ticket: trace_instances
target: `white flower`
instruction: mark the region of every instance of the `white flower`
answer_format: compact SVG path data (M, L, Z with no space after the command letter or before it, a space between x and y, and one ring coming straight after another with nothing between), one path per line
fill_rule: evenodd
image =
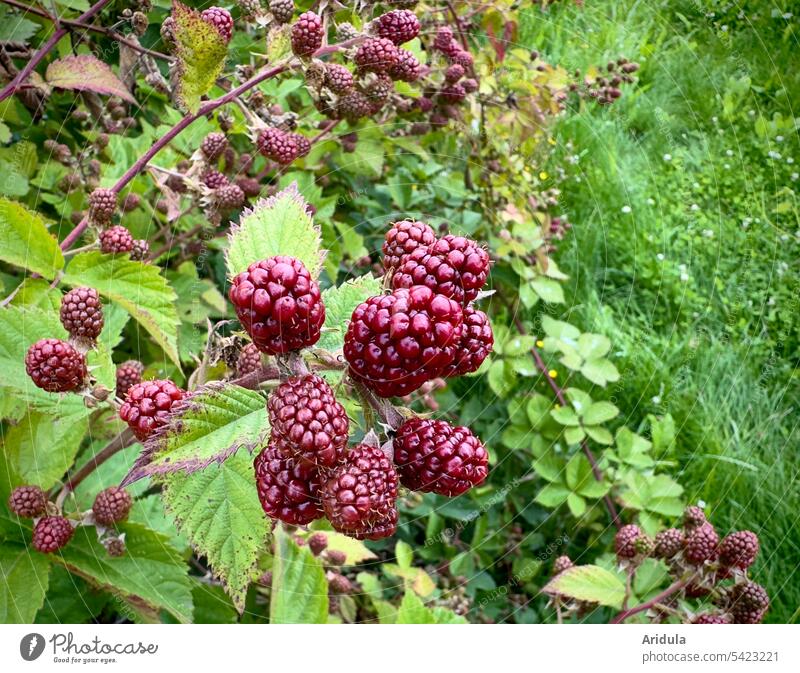
M623 213L627 214L631 213L632 210L630 206L629 205L625 205L621 209Z
M656 256L658 261L663 261L665 258L664 254L662 253L658 253Z
M714 124L718 123L718 118L717 116L713 116L712 119L712 121Z
M734 154L734 152L732 150L728 149L727 151L726 149L726 154L728 157L732 157Z
M687 282L689 279L689 278L688 274L684 273L683 272L680 276L680 280L683 282Z
M724 168L729 170L731 167L732 166L728 163L725 163L724 166Z
M672 155L668 153L665 153L663 156L663 160L666 162L670 162L672 159Z
M793 164L794 162L794 158L792 157L787 157L786 161L788 165L789 164Z
M781 159L781 154L776 151L772 150L771 149L768 153L768 157L774 160L778 160Z
M782 135L777 135L775 139L779 143L784 141L784 136Z
M700 209L698 205L699 204L692 204L690 208L693 211L697 211Z
M713 230L709 229L704 229L702 233L704 234L702 235L708 238L713 238L714 234Z
M647 200L647 204L651 206L655 205L655 200L651 198L648 198Z
M796 181L800 176L797 172L793 172L790 177L792 181Z
M754 117L756 113L755 110L750 109L749 111L748 109L748 115L752 117L753 115Z

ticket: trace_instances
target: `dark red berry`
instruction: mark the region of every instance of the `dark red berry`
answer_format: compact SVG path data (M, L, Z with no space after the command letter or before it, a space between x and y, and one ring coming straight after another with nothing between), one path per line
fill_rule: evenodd
M386 270L397 268L403 257L411 253L419 247L432 245L436 240L436 235L433 229L426 223L408 220L402 220L392 224L385 236L382 248L383 254L383 265Z
M672 528L659 532L656 536L655 541L656 545L655 550L655 555L660 558L669 559L673 557L683 549L685 541L683 532L678 529Z
M141 362L134 360L130 360L118 365L116 372L116 396L122 399L124 399L129 389L142 381L142 375L144 371L144 366Z
M468 305L463 310L463 322L462 335L456 349L454 361L445 370L442 376L449 377L460 376L477 371L488 356L492 351L494 342L492 329L488 316L483 312Z
M308 539L308 545L310 549L315 556L318 556L327 548L328 542L326 534L321 532L311 534Z
M616 554L619 559L631 559L637 556L636 541L642 534L641 530L636 524L629 524L621 527L615 537L615 550Z
M422 66L414 54L408 50L402 49L398 49L397 62L390 68L389 73L390 77L394 80L409 82L414 82L422 75Z
M460 103L466 96L466 92L463 86L457 82L453 84L449 84L443 87L439 92L439 98L447 103Z
M117 204L117 194L113 190L98 188L93 191L89 196L89 216L91 221L99 225L107 225L111 220L116 210Z
M95 521L101 525L108 526L124 521L127 517L132 507L133 503L131 496L125 489L113 486L98 493L93 504L92 510L93 510Z
M224 133L214 132L208 134L203 140L201 144L201 151L207 160L212 161L219 159L228 147L228 140Z
M734 623L747 624L760 623L770 604L769 597L764 587L752 581L746 581L732 586L728 599L728 607L734 618Z
M75 391L82 387L87 377L88 372L84 355L75 349L70 343L57 339L48 338L39 340L28 349L25 359L26 371L36 385L48 392L68 392Z
M200 16L202 20L216 28L222 38L226 43L229 42L232 36L234 22L230 12L226 9L213 6L202 11Z
M455 39L453 30L448 26L442 26L437 29L437 31L434 39L433 48L447 55L454 53L462 49Z
M114 537L106 540L103 540L102 543L110 557L120 557L125 555L126 551L126 546L124 540L118 537Z
M451 64L445 71L444 77L447 82L451 84L457 82L464 76L465 70L463 66L459 64Z
M692 530L686 534L686 542L684 554L687 561L692 564L698 565L715 559L717 555L717 547L719 540L718 536L714 528L710 523L706 523Z
M338 566L344 565L346 561L346 553L342 551L338 550L328 549L326 552L326 558L329 564L329 565Z
M349 69L342 65L330 63L325 66L325 85L335 93L339 94L344 93L352 88L354 83L354 79L352 74Z
M400 45L413 39L420 33L420 23L416 15L408 10L402 9L400 10L392 10L378 17L373 23L373 28L374 32L378 37L387 39L396 45Z
M38 551L44 553L53 553L65 546L69 541L74 533L74 529L69 520L61 516L50 516L39 519L33 529L32 546Z
M127 423L137 438L142 441L148 438L154 431L168 423L170 411L175 404L185 397L185 392L169 380L150 380L133 385L127 392L126 399L119 411L120 418Z
M459 49L460 50L454 50L448 57L451 63L461 65L465 70L469 70L473 67L474 59L470 52Z
M314 281L301 261L288 256L276 256L252 264L233 279L229 294L238 318L256 346L264 353L274 355L312 346L319 340L321 328L325 318L325 310L318 284Z
M237 179L236 183L242 191L246 197L250 197L250 198L259 196L261 192L261 186L258 179L245 176Z
M46 510L47 498L43 490L37 486L27 485L17 487L12 491L8 499L8 505L10 510L19 517L30 518L35 518L44 514Z
M100 246L101 252L108 254L118 254L130 252L133 249L134 241L132 236L127 228L121 225L117 225L101 232L99 236Z
M293 458L282 448L280 440L273 437L268 444L257 456L254 461L255 475L258 494L264 512L271 518L295 525L305 525L323 516L319 493L319 476L317 470L311 465L303 463Z
M411 490L436 493L450 497L457 496L482 483L488 474L488 454L481 442L465 427L454 427L445 421L428 419L413 418L400 425L393 441L395 462L402 484Z
M390 40L383 38L370 38L363 42L355 54L354 60L359 70L366 72L387 73L399 62L399 56L397 48Z
M684 512L684 526L688 531L701 526L707 522L706 516L701 508L697 506L688 506Z
M731 619L729 615L718 613L703 613L696 615L691 624L731 624Z
M336 110L337 114L351 123L357 122L358 120L371 114L371 106L368 98L360 91L354 90L345 94L338 99Z
M344 407L336 400L333 390L325 380L313 373L303 376L293 376L273 391L268 400L269 419L273 433L281 438L292 455L319 467L330 468L342 461L348 437L349 421Z
M294 4L294 0L270 0L269 5L270 11L277 22L283 24L289 22L293 16L295 8Z
M328 583L330 591L335 594L346 594L353 591L353 584L348 578L338 573L333 573L329 575Z
M150 247L148 241L143 239L136 239L133 243L133 247L130 253L130 259L134 261L146 261L150 253Z
M722 541L719 548L719 559L722 566L738 568L744 570L751 566L755 559L759 551L759 540L756 534L750 531L739 531L726 536Z
M217 206L220 210L225 211L239 208L243 206L245 199L245 195L241 188L236 184L229 184L219 188L214 191L214 199Z
M285 165L290 163L300 156L300 148L297 142L297 134L291 133L287 133L277 128L269 127L260 132L257 142L258 149L261 154L277 162Z
M261 353L254 344L250 343L242 348L237 360L236 371L238 376L244 376L248 374L259 370L262 366Z
M208 169L202 176L201 181L210 189L219 189L229 184L228 178L220 172L214 169Z
M360 444L347 451L344 464L337 468L321 489L321 495L325 513L335 530L358 539L379 539L393 535L396 529L398 514L396 507L397 491L397 474L389 458L378 448Z
M397 289L420 285L426 286L435 292L451 298L463 305L475 299L486 281L489 269L489 257L487 252L474 241L460 236L446 235L428 247L419 247L402 260L392 279L392 288Z
M553 577L561 573L570 568L574 567L574 564L570 558L565 555L563 555L556 558L553 567Z
M467 94L473 93L477 91L479 87L478 81L473 78L469 78L461 81L461 85L464 90Z
M462 311L456 302L423 286L416 286L409 289L397 289L390 294L370 298L354 309L345 338L344 353L352 377L382 397L403 396L415 391L427 381L438 377L453 361L462 330Z
M124 198L121 204L122 211L126 213L135 210L139 206L141 202L141 198L138 194L134 193L128 193Z
M95 289L88 287L79 287L71 290L63 296L60 311L60 317L62 324L72 338L79 338L96 339L101 333L104 323L101 300L98 293Z
M300 15L291 28L291 44L294 54L301 57L309 57L322 46L324 35L323 26L321 17L313 12L309 11Z
M311 148L311 140L301 134L295 133L290 133L289 136L297 149L297 157L302 157L307 156Z

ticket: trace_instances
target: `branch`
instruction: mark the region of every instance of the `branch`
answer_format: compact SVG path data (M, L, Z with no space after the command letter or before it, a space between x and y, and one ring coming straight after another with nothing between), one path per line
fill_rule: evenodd
M610 623L615 624L624 622L627 618L651 608L665 599L683 589L690 581L692 577L688 577L675 582L666 589L651 599L641 604L629 609L623 610L612 619Z

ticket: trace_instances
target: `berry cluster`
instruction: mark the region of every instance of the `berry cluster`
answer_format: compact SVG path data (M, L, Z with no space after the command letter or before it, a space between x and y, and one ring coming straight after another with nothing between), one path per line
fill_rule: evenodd
M574 93L580 98L594 100L600 105L610 105L622 96L621 85L635 82L634 74L640 67L638 63L630 61L621 56L617 61L609 61L605 68L606 74L588 75L582 78L580 71L574 71L574 81L569 86L569 90ZM596 69L602 73L603 69L601 65Z

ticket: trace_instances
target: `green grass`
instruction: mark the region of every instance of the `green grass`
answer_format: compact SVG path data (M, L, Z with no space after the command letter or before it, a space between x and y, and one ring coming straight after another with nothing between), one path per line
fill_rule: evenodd
M691 501L704 500L720 531L746 527L759 533L763 552L754 573L772 595L771 622L798 621L800 608L800 507L797 400L800 353L800 273L800 220L795 193L800 182L791 175L799 170L800 150L792 101L800 100L800 75L789 65L798 47L797 24L772 17L770 3L739 3L745 14L708 0L702 12L689 0L666 3L602 0L578 9L565 2L545 13L534 8L522 16L519 41L572 71L624 55L642 63L638 84L609 109L585 105L577 114L566 116L557 130L557 164L569 168L561 184L564 210L574 224L573 236L562 243L559 260L571 276L571 311L584 328L606 333L614 344L623 379L614 394L630 425L646 429L648 414L670 413L676 421L677 439L673 455L666 456Z

